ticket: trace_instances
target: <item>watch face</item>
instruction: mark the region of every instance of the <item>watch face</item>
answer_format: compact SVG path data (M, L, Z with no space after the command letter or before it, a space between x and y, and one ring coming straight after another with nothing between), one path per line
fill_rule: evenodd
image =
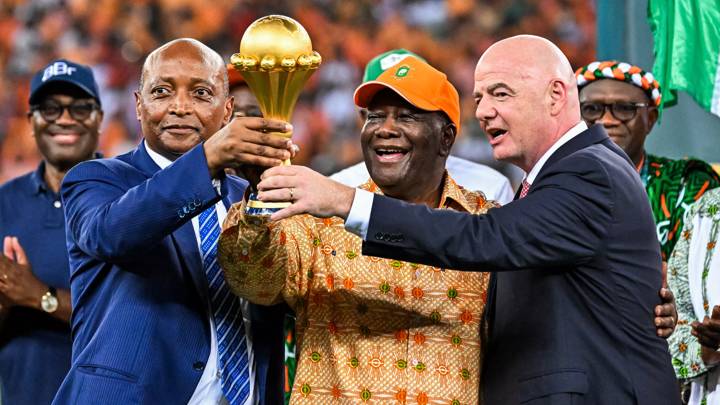
M51 313L57 310L58 306L58 302L57 297L49 293L47 293L42 297L41 301L41 305L42 309L46 312Z

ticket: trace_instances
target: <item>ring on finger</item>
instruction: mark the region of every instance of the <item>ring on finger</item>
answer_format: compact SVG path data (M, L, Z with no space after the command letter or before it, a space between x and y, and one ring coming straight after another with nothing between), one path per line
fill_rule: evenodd
M290 197L290 201L294 201L294 188L292 187L289 188Z
M4 280L8 280L9 277L8 274L3 274L3 278Z

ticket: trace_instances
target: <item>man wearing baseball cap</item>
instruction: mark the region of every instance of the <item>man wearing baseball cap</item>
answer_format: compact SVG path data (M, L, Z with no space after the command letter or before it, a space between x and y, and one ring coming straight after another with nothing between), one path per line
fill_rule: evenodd
M649 314L660 302L657 292L661 284L660 251L656 241L645 236L654 228L647 196L626 155L609 138L601 126L588 127L581 119L576 83L567 58L557 46L543 37L519 35L493 43L481 56L475 71L476 118L490 139L496 159L514 163L528 174L515 201L481 216L445 209L433 209L341 185L305 167L287 166L268 168L258 186L258 198L264 202L285 201L292 195L292 204L270 217L277 225L297 215L337 218L346 230L362 237L362 253L386 259L375 259L388 265L402 259L443 269L452 268L473 272L495 270L489 294L486 322L489 331L483 367L483 400L491 404L550 403L610 403L667 404L680 403L667 348ZM442 386L438 373L454 366L450 361L438 361L431 376ZM447 297L464 297L464 291L448 291ZM405 76L401 66L390 70L395 76ZM429 297L420 287L412 297ZM382 152L398 152L392 148L383 148ZM419 364L419 355L410 359ZM385 354L381 366L389 362Z
M459 185L472 190L480 190L490 199L503 204L512 200L513 192L510 183L506 177L490 167L450 155L447 160L446 168ZM424 61L422 57L405 49L395 49L379 55L369 61L365 68L363 79L363 83L375 80L384 72L408 56L413 56ZM363 161L329 176L334 180L353 187L360 185L368 179L369 173ZM360 113L364 123L365 110L361 108Z
M6 313L4 323L0 324L0 380L2 384L2 404L31 404L50 403L70 366L71 348L69 321L71 310L68 258L65 240L63 205L58 193L62 179L68 170L78 163L93 158L98 144L99 129L103 116L97 84L89 67L66 60L60 59L49 64L32 77L28 117L42 160L37 170L9 181L0 188L0 232L4 254L0 256L0 305Z
M479 322L482 316L488 277L487 273L463 273L396 261L381 260L361 254L361 239L346 231L340 218L320 219L307 215L292 217L269 226L252 224L244 220L242 203L230 209L219 244L219 260L235 293L258 304L287 302L297 313L297 335L303 338L297 354L298 367L292 390L291 403L328 403L334 400L349 399L428 403L441 400L454 403L477 403L481 362ZM459 94L445 75L417 57L406 56L393 66L355 91L355 104L367 110L366 121L361 133L361 144L370 179L359 188L411 202L479 214L497 205L480 193L459 187L444 167L460 124ZM389 234L383 236L393 240L397 235Z

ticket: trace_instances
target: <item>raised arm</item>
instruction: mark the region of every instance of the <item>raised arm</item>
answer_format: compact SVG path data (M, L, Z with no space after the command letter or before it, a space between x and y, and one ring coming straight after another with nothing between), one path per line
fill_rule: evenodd
M612 217L610 180L600 165L579 161L574 171L557 171L549 173L527 197L490 211L486 215L474 216L446 210L431 210L423 206L408 204L387 197L375 196L365 242L363 246L363 254L384 257L461 270L492 271L552 268L589 261L601 248Z
M165 169L157 172L149 178L130 165L115 160L111 162L95 161L84 162L72 169L66 176L62 185L61 192L65 207L67 232L80 249L89 255L104 261L128 261L152 249L164 238L200 212L220 199L220 193L213 187L202 145L198 145Z

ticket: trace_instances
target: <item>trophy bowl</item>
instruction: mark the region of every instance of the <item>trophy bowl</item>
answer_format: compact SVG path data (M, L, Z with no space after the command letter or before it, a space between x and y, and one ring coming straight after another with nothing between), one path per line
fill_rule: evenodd
M280 15L269 15L258 19L247 28L241 40L239 52L231 56L230 63L241 73L251 91L257 99L264 117L289 122L298 97L304 85L322 62L320 54L312 49L312 42L307 32L301 24L289 17ZM278 210L289 206L291 202L264 203L256 199L255 194L251 194L246 206L246 215L267 216ZM291 137L292 133L272 133L278 136ZM287 160L283 164L289 165L291 161Z

